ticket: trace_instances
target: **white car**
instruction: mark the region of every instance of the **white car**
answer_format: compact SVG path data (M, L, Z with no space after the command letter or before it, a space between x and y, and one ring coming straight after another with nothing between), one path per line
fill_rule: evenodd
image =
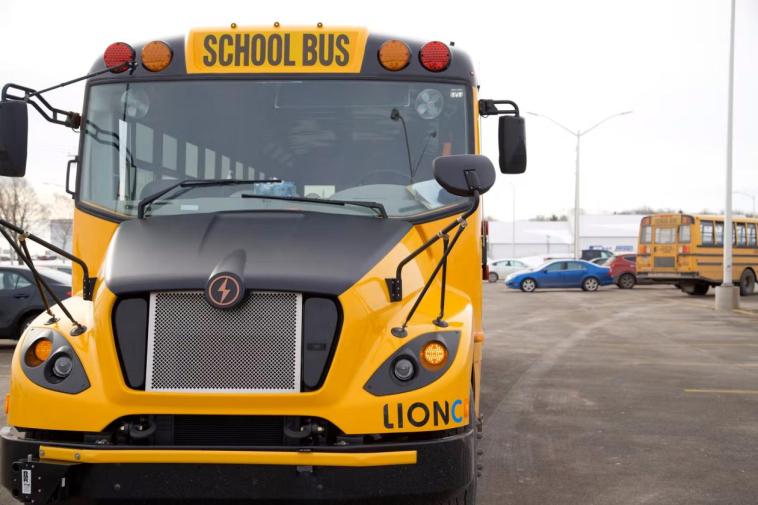
M512 259L501 259L492 261L489 265L489 274L488 281L494 283L501 279L505 279L510 274L530 268L527 264L520 260Z

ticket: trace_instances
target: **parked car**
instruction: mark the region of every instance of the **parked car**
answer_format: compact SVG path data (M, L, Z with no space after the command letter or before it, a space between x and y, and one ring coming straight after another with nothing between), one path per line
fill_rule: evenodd
M503 279L512 273L527 269L530 267L522 261L514 259L500 259L492 261L489 265L489 282L496 282L500 279Z
M599 266L584 260L555 260L547 263L537 268L512 274L505 279L506 286L515 289L520 289L525 292L531 292L538 288L580 288L585 291L595 291L601 286L614 284L608 267Z
M595 248L591 248L582 250L582 254L581 259L587 261L591 261L597 259L607 259L613 256L613 252L605 249Z
M30 270L25 267L15 266L0 266L0 338L7 338L18 339L23 331L37 315L45 309L36 287ZM60 271L39 267L38 271L53 291L61 300L71 296L71 276ZM49 302L55 303L48 297Z
M636 254L621 254L608 259L605 265L609 267L611 275L619 288L626 289L631 289L637 284L636 267Z

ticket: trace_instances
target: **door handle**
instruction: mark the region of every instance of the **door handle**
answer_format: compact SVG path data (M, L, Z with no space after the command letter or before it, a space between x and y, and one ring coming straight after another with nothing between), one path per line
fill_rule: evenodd
M25 294L18 294L14 295L14 298L18 299L22 299L29 298L29 295Z

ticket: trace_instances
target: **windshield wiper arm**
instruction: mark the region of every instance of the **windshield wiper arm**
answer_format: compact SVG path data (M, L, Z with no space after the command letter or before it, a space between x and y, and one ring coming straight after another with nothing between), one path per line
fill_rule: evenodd
M145 211L148 206L171 191L177 188L191 188L201 186L217 186L234 185L257 184L261 184L282 183L281 179L257 180L253 179L249 180L239 179L187 179L178 182L166 188L148 196L140 200L138 204L138 210L137 217L142 220L145 216Z
M363 207L372 209L382 218L388 218L388 215L384 206L384 205L378 202L343 200L339 200L312 198L289 196L274 196L266 195L242 194L241 198L251 198L275 200L325 204L333 205L346 206L350 205Z

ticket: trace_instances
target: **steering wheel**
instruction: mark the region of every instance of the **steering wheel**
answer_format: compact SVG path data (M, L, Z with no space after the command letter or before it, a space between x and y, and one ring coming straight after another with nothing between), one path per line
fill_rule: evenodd
M383 169L379 170L376 170L369 173L359 180L358 185L359 186L365 185L366 181L371 178L378 174L387 173L400 177L404 178L403 184L410 183L410 177L409 173L402 172L397 170L387 169ZM386 183L387 182L381 182Z

